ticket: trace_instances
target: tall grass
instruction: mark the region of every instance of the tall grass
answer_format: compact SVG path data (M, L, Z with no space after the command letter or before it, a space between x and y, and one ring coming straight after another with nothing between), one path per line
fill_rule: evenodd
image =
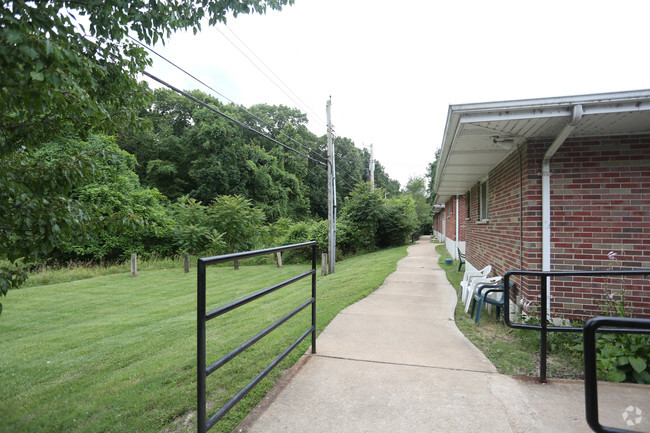
M141 265L138 278L132 278L124 267L121 273L76 280L74 271L60 277L74 280L12 291L3 301L5 307L0 320L0 432L155 432L168 430L195 431L193 412L196 402L196 272L183 273L182 264L166 268L158 262L153 270ZM406 254L406 247L402 247L351 258L339 263L335 274L318 278L317 312L319 333L344 308L375 290L396 267L396 262ZM208 362L212 362L309 298L311 282L305 280L208 323ZM208 383L208 400L213 411L230 398L310 325L310 312L305 310L210 377ZM239 272L224 266L208 267L208 308L213 308L305 271L308 265L291 265L278 269L271 265L252 266L242 262ZM230 432L272 386L282 371L277 368L212 430ZM307 349L310 341L306 341L286 359L281 368L291 366Z

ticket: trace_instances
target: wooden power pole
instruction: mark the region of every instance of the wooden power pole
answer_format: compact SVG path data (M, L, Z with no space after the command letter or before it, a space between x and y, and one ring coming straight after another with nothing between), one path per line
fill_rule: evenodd
M327 121L327 139L328 161L328 251L329 273L335 273L336 247L336 185L335 166L334 145L332 137L331 112L331 96L326 105Z
M374 153L373 145L371 142L370 147L370 152L369 173L369 177L371 186L374 191L375 184L374 179L375 166Z

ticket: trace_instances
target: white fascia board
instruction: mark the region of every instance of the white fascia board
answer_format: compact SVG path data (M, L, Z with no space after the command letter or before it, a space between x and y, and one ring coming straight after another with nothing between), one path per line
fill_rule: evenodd
M482 103L460 104L449 106L457 113L488 111L521 110L531 109L536 110L547 108L553 108L570 107L574 105L585 105L602 104L606 105L619 104L626 102L637 102L650 100L650 89L641 90L584 95L518 100Z
M450 153L459 131L463 124L471 123L557 117L571 117L573 105L583 105L584 115L650 110L650 89L643 90L584 95L496 102L450 105L442 143L441 153L434 184L434 191L440 196L438 189L442 174L445 170ZM441 197L437 202L444 202Z
M444 171L453 142L458 133L458 130L460 126L459 120L459 116L453 113L453 106L449 105L447 120L443 136L443 140L441 149L440 158L437 169L434 184L434 192L438 193L437 191L442 172ZM449 134L453 130L453 135ZM445 203L443 202L437 201L437 203Z

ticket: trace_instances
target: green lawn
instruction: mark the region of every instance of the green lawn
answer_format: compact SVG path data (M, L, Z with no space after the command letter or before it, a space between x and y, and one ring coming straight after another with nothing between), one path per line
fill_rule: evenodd
M126 273L12 291L3 300L4 310L0 318L0 432L127 432L196 431L192 412L196 405L196 271L184 275L181 262L177 268L143 271L134 279ZM406 255L406 246L351 258L339 263L335 274L318 278L318 328L319 332L344 308L375 290L396 267L396 262ZM307 279L208 323L208 362L212 362L309 298L311 281ZM211 414L232 396L309 326L310 313L307 309L207 379ZM278 269L273 266L247 266L244 262L238 272L223 266L208 268L208 310L308 270L308 265L292 265ZM211 431L230 432L273 385L281 372L277 369ZM308 339L283 362L283 368L290 366L309 348Z

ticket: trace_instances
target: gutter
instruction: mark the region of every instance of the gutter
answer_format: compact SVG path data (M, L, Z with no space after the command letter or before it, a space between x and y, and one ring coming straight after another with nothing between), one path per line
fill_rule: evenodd
M550 161L557 151L573 131L582 118L583 114L583 106L579 104L573 105L571 121L564 127L547 150L543 158L542 165L542 271L551 271L551 208L550 185L550 178L551 174L550 167ZM547 313L550 317L550 280L547 280Z

